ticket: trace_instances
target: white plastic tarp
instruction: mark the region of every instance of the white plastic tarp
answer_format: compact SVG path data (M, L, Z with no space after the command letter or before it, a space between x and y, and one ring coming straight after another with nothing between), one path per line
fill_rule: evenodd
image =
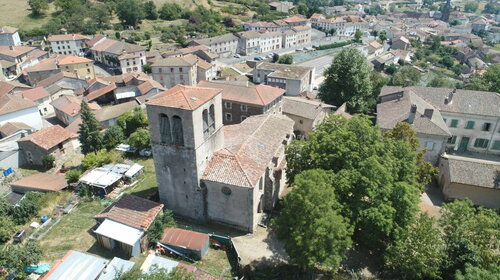
M144 166L137 164L133 164L128 171L124 174L125 176L126 177L131 178L133 177L144 168Z
M126 244L133 246L139 243L140 238L143 236L144 232L138 229L113 221L114 220L105 219L103 223L98 227L95 233Z
M96 168L81 178L80 178L79 182L81 182L92 186L101 187L105 188L113 184L119 180L123 177L119 174L117 174L112 172L108 172L107 170Z

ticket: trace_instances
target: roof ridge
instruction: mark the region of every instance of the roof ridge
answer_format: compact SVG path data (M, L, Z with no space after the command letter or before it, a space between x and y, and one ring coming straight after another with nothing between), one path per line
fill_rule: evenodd
M260 85L258 85L254 87L255 91L256 91L258 96L262 103L262 105L264 105L265 107L266 104L263 98L262 97L260 92L258 88Z
M186 90L186 86L178 84L180 85L177 85L183 89L180 92L181 96L182 95L186 102L190 110L193 110L193 108L190 103L184 91Z
M238 166L243 174L247 182L251 186L253 186L248 174L245 171L245 167L244 169L237 155L235 154L234 154L226 148L222 149L225 150L230 154L217 154L223 157L230 157L234 158L234 159L238 165ZM239 149L238 150L239 152Z

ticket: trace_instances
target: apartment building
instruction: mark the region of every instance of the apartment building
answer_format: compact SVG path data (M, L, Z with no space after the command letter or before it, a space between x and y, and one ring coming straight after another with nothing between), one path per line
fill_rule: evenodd
M87 42L95 61L100 62L123 73L129 73L134 72L138 73L142 72L142 67L146 62L146 47L141 46L107 38L106 36L99 35Z
M279 88L284 89L286 95L296 96L303 92L312 90L312 84L314 76L314 68L308 67L270 63L264 62L257 65L253 71L253 82L257 84L263 84Z
M237 53L238 49L239 39L236 35L230 33L226 34L209 38L199 39L193 40L187 45L192 46L202 45L208 47L210 52L220 55L222 57L229 57Z
M58 60L58 65L61 70L67 72L73 73L82 78L89 79L95 78L95 73L93 61L89 59L81 57L73 56L67 56Z
M50 35L47 39L50 43L52 52L59 54L65 55L69 55L84 56L88 48L86 42L90 40L90 38L86 36L79 34L60 34L58 35Z
M197 84L197 67L198 61L194 55L188 55L181 57L171 57L157 60L151 67L152 71L152 76L155 81L161 84L164 88L169 88L173 87L178 84L193 86Z

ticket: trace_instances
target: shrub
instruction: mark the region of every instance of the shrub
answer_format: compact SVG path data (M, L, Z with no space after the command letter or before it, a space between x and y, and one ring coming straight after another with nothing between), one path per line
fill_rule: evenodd
M65 177L69 184L70 183L74 183L78 181L82 173L82 171L78 169L73 169L66 172Z
M14 208L12 217L15 223L20 225L25 223L33 217L38 214L38 213L41 208L40 200L42 196L42 194L38 192L27 192L23 200L19 204L19 206Z
M113 157L110 153L103 149L96 153L97 154L91 153L87 154L82 161L82 165L85 169L86 170L95 167L101 166L113 162Z
M318 46L316 49L318 50L322 50L336 48L342 47L350 44L354 42L350 41L346 41L344 42L337 42L329 44L323 45Z
M158 241L161 237L163 233L163 230L168 227L175 227L176 225L175 221L173 218L172 212L168 210L165 210L163 214L158 215L151 226L148 231L148 237L150 242L154 242Z
M42 164L45 168L49 169L53 167L54 167L55 159L56 158L52 155L50 154L48 155L44 155L42 158Z

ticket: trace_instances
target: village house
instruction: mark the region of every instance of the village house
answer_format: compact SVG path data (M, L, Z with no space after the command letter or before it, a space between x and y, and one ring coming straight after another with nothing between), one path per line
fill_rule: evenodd
M5 143L3 142L5 138L19 132L24 132L26 135L30 133L34 132L34 129L28 125L22 122L7 122L0 126L0 139L2 139L2 143Z
M142 46L114 40L102 35L98 35L87 42L89 48L95 61L102 63L112 68L118 69L121 73L142 72L142 67L146 62L146 48Z
M299 66L280 64L276 64L265 62L257 64L253 72L253 82L259 84L263 84L284 89L286 90L286 95L295 96L303 92L312 90L313 84L312 86L314 75L314 68Z
M153 201L132 195L127 194L123 194L120 199L109 206L93 218L97 221L95 233L99 244L103 247L110 250L118 249L130 257L136 257L143 252L147 250L148 246L147 232L157 216L162 213L164 205Z
M207 252L209 247L210 241L210 236L207 234L183 229L177 228L165 228L159 242L164 246L172 249L186 257L193 258L196 260L201 260Z
M269 5L271 9L271 10L280 11L278 12L288 13L290 9L292 9L295 7L292 2L286 1L279 1L281 2L273 1L275 2L270 2Z
M38 104L38 110L41 116L45 116L50 115L54 113L54 109L53 108L50 104L51 100L50 97L49 92L42 87L36 87L38 88L29 89L21 92L20 94L24 99L28 99Z
M4 27L0 27L0 45L9 46L20 46L21 44L20 35L19 37L18 29L13 27L7 26L2 26Z
M189 42L188 46L205 46L209 48L209 52L217 54L223 57L229 57L237 53L239 41L238 37L233 34L229 33L213 37L193 40Z
M208 47L201 45L196 45L194 46L189 46L185 48L178 49L162 53L161 55L163 58L172 57L181 57L186 55L191 54L198 56L200 59L208 62L211 63L213 62L219 57L218 54L212 53Z
M281 114L283 103L282 98L285 92L285 90L265 85L247 86L236 85L222 82L211 82L203 81L199 83L199 87L218 89L222 89L222 99L223 105L222 109L224 125L237 124L243 121L250 116L264 114Z
M159 83L166 88L170 88L178 84L187 85L197 85L197 72L198 59L193 55L188 55L181 57L172 57L160 59L151 65L152 76L155 81Z
M52 155L56 160L61 162L66 159L74 155L78 145L77 141L74 141L77 136L67 131L59 125L55 125L38 131L25 137L24 137L17 141L23 156L26 163L33 165L43 165L43 156Z
M297 139L307 138L307 135L312 131L331 113L334 106L320 102L299 97L285 96L284 99L283 110L283 114L294 121L294 133Z
M95 78L95 73L93 61L89 59L81 57L73 56L66 56L58 60L58 64L59 68L66 72L72 73L76 74L78 78L90 79Z
M344 5L341 5L337 6L328 6L320 7L324 14L329 15L334 15L345 12L347 11L347 7Z
M383 45L378 42L378 41L375 40L368 43L367 48L368 59L370 59L378 56L382 54L384 50Z
M56 35L49 35L47 39L50 44L52 52L62 55L67 55L84 56L88 49L86 42L90 40L90 38L86 36L79 34L60 34Z
M0 46L0 64L2 64L3 71L5 76L19 76L25 68L31 67L46 58L48 58L48 53L34 47L24 46Z
M80 115L82 99L74 96L63 95L50 103L54 110L57 119L64 123L66 125L68 125L75 121L75 120L80 118ZM101 109L99 105L95 103L89 103L89 108L95 112Z
M82 95L84 89L87 85L87 81L83 79L79 78L74 74L62 71L41 81L36 83L35 86L44 88L48 91L51 96L52 101L58 98L63 95Z
M403 36L397 38L392 40L392 43L391 48L395 50L406 50L410 48L411 46L410 40Z
M50 77L55 75L61 72L61 70L58 66L57 62L57 58L48 58L44 60L33 66L23 69L24 79L31 85L35 85L39 82Z
M21 97L8 94L3 94L5 95L0 96L0 126L8 122L20 122L25 124L37 130L42 129L43 125L41 116L38 110L38 104L29 99L25 99Z
M105 107L98 110L94 111L95 118L100 122L102 128L108 128L112 126L117 124L117 118L123 114L127 112L133 111L133 110L140 105L135 100L123 103Z
M14 80L15 81L0 81L0 96L6 94L14 94L20 92L24 90L30 89L31 87L27 85Z
M264 211L272 210L284 185L284 147L293 139L293 121L282 115L269 114L249 117L239 124L223 126L222 115L222 90L185 86L176 86L156 96L146 103L160 199L164 204L176 214L188 217L203 222L213 222L246 231L252 232L260 221Z

